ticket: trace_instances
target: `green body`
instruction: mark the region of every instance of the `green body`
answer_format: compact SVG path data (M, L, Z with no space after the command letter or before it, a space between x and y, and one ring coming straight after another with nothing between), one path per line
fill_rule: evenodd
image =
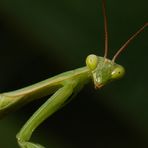
M78 85L76 86L81 86L85 84L90 78L90 72L88 68L87 67L83 67L75 70L73 70L66 72L60 74L51 78L49 78L45 80L32 85L21 89L9 92L3 93L0 94L0 116L2 116L12 110L16 109L16 108L21 106L36 99L40 99L42 97L52 94L57 90L62 87L68 82L72 82L75 81Z
M95 55L89 55L86 59L86 64L87 66L66 72L63 73L48 79L27 87L17 90L5 93L1 93L0 96L0 116L2 116L11 111L15 109L36 99L38 99L49 95L53 95L33 114L33 115L27 122L23 127L19 133L17 134L17 138L19 146L22 148L41 148L44 146L30 142L28 142L33 132L42 122L56 111L62 107L67 103L67 99L72 98L80 91L82 87L92 79L93 79L95 87L98 88L115 79L117 79L123 76L124 72L124 68L121 66L109 60L102 57L99 57Z

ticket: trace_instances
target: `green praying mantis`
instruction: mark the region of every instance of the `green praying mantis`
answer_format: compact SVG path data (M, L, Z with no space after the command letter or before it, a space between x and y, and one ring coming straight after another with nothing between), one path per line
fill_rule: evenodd
M48 95L52 95L32 116L22 128L20 132L16 135L18 143L21 148L43 148L43 146L39 144L35 143L29 141L33 132L41 123L55 112L61 108L69 102L83 87L87 83L93 80L95 88L98 89L105 85L114 80L119 79L124 75L125 71L124 67L120 65L115 63L115 61L118 56L128 45L132 40L148 26L148 23L146 23L135 33L130 37L116 53L111 60L107 58L108 52L108 35L107 18L105 4L105 0L102 0L102 6L104 21L105 43L105 52L103 57L92 54L88 55L86 59L86 66L77 69L62 73L58 75L35 84L18 90L13 91L0 94L0 117L10 112L19 107L32 101Z

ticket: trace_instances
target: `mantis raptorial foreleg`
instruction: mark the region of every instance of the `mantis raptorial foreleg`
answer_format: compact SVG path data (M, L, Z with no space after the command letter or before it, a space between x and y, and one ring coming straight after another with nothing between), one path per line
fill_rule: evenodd
M19 145L23 148L42 148L43 146L31 142L27 142L29 141L32 134L35 129L46 119L56 111L60 108L61 108L64 103L65 102L67 98L71 96L75 87L76 82L74 83L70 81L71 82L66 83L64 86L59 89L43 104L33 115L27 122L23 127L19 133L17 134L17 138Z

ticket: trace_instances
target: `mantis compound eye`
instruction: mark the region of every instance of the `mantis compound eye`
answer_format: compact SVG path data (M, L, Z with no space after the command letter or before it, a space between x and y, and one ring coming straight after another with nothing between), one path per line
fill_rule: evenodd
M96 55L92 54L91 54L87 56L86 61L86 66L91 70L97 69L96 68L98 64L98 57Z
M125 69L121 66L116 67L112 72L111 75L112 80L113 79L118 79L122 77L125 73Z

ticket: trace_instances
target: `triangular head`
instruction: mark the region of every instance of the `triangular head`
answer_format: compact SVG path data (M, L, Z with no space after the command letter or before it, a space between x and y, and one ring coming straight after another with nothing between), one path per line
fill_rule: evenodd
M114 80L119 79L125 74L125 70L123 66L119 65L112 61L103 57L97 56L93 54L89 55L86 59L86 63L87 67L91 70L92 74L92 77L94 82L95 88L99 88L110 82Z
M108 54L108 29L107 25L108 25L107 21L107 17L105 4L105 0L102 0L102 6L104 22L104 31L105 43L104 48L105 54L104 52L104 57L97 56L93 54L87 56L86 61L86 65L90 70L92 73L92 75L95 87L98 88L99 88L103 86L107 83L116 79L118 79L122 77L124 75L125 71L124 67L120 65L115 63L116 58L117 58L122 51L127 47L132 40L148 26L148 22L147 22L135 33L126 41L116 53L112 59L113 60L110 60L107 58Z

